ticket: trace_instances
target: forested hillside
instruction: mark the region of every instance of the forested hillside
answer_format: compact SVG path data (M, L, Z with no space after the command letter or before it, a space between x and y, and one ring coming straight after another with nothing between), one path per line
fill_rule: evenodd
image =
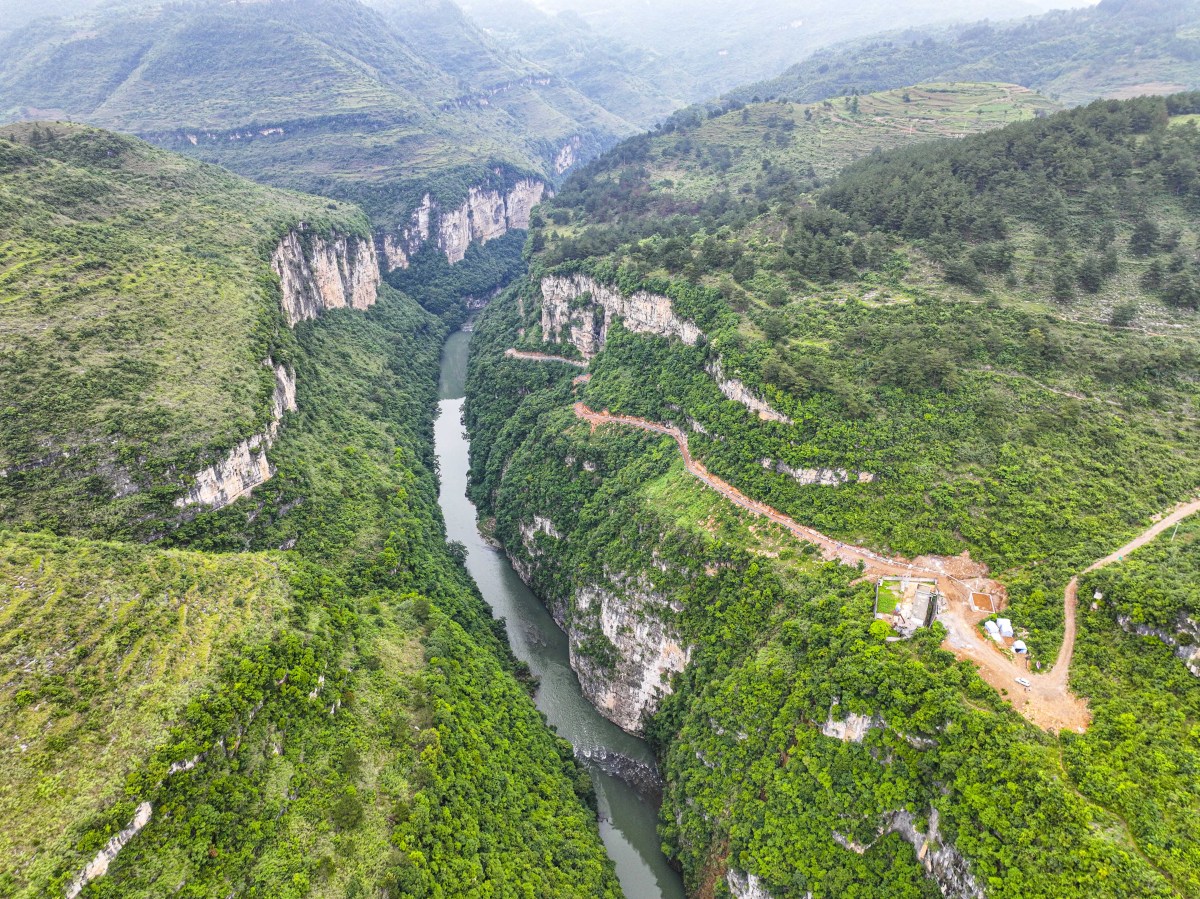
M600 695L633 696L624 712L660 746L668 780L662 830L693 894L1039 896L1199 895L1191 694L1192 674L1167 646L1143 661L1138 626L1189 647L1186 598L1131 600L1160 589L1103 587L1113 568L1080 579L1080 603L1097 589L1107 598L1080 614L1074 665L1066 652L1062 698L1086 704L1085 717L1039 729L1035 706L1062 639L1067 581L1200 488L1196 393L1198 140L1196 95L1101 103L1051 116L1015 89L937 84L802 106L773 102L677 116L658 134L626 142L567 181L530 232L531 276L490 309L478 329L467 398L475 498L530 584L566 622L581 679ZM979 637L986 611L964 615L947 596L933 625L906 641L873 614L875 582L835 560L848 547L862 560L915 559L919 570L951 571L998 602L1031 652L1018 656ZM1005 118L1026 120L984 134L889 149L923 128L953 134ZM779 521L812 526L842 551L820 551ZM980 679L977 664L1033 677L1033 701L1013 677ZM504 355L509 347L581 360L579 367ZM636 423L675 426L675 439L635 431ZM691 654L683 673L666 662L674 644Z
M182 895L356 896L529 894L618 896L620 889L599 841L590 783L566 744L545 727L497 624L444 541L430 444L437 362L446 327L409 297L380 284L372 244L352 239L366 219L351 207L265 189L134 140L80 126L38 125L5 129L0 140L0 196L6 210L0 324L9 371L0 382L3 524L0 546L0 713L6 739L0 749L3 895L161 896L164 883ZM200 447L224 450L275 414L262 480L241 495L192 494L182 469ZM323 259L371 297L312 294ZM136 536L152 544L83 540L76 535ZM44 346L21 343L43 333L54 336ZM279 264L281 246L301 251ZM353 267L366 254L375 268Z
M984 21L950 27L890 31L861 40L822 49L773 78L736 89L730 96L740 99L784 99L805 102L854 93L878 91L927 80L952 81L998 80L1017 83L1041 91L1070 106L1102 97L1124 98L1200 88L1200 6L1192 0L1104 0L1096 5L1074 10L1060 10L1017 21Z

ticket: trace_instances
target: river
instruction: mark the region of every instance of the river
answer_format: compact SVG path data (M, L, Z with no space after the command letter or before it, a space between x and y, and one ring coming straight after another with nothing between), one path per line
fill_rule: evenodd
M440 500L449 539L461 542L467 549L466 566L495 615L506 620L510 643L516 656L528 664L541 683L535 701L558 733L572 743L595 784L600 814L600 831L627 899L684 899L681 880L661 852L656 828L660 796L645 784L655 764L649 747L602 717L583 696L578 679L569 666L567 638L538 599L526 588L504 555L487 544L478 531L475 506L466 497L469 443L461 420L470 332L460 331L450 336L443 351L435 440L441 475Z

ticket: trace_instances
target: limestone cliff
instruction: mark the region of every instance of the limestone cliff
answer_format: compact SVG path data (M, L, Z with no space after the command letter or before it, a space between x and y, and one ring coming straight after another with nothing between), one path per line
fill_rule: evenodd
M727 398L739 403L766 421L774 421L788 424L792 423L791 419L777 411L764 401L758 397L741 381L735 378L727 378L724 372L719 359L709 365L706 369L716 382L720 390Z
M547 596L537 585L556 563L538 544L540 539L561 540L566 539L550 518L534 514L530 520L517 523L520 547L506 545L511 562L521 578L543 596L556 622L568 634L570 665L579 678L584 695L600 713L628 732L640 733L645 717L653 713L662 697L670 692L670 676L683 670L690 659L690 649L683 644L671 620L680 609L655 590L646 577L631 578L618 573L608 573L602 583L578 584L569 596Z
M575 592L566 626L570 641L570 665L578 674L585 696L600 713L629 733L641 732L644 718L655 711L661 698L669 693L671 676L684 670L690 658L690 651L668 623L671 612L679 612L678 607L669 607L661 594L655 593L645 581L630 583L617 576L614 584L581 586ZM615 657L607 664L586 653L587 639L598 631L615 650Z
M222 461L206 468L196 475L193 485L184 496L176 499L174 505L179 508L198 505L219 509L232 503L272 476L275 472L267 457L267 451L276 438L285 412L296 410L294 374L282 365L276 365L269 359L264 363L274 370L276 382L272 400L271 417L264 431L238 443Z
M868 472L853 472L839 468L819 468L813 469L792 467L783 462L763 457L760 461L763 468L787 475L803 485L814 485L834 487L852 482L861 483L869 483L875 481L875 474Z
M575 274L570 276L550 275L541 280L542 297L541 322L543 340L570 343L578 349L585 359L590 359L603 348L613 317L620 317L628 330L638 333L677 338L689 345L695 345L702 333L694 323L677 315L669 297L640 290L626 298L617 288L602 284L587 275Z
M737 899L773 899L770 894L756 875L730 868L726 876L726 883L732 895ZM811 893L806 893L807 899L811 899Z
M106 874L111 863L125 847L151 820L153 810L150 802L143 802L136 808L134 816L128 825L112 837L80 874L71 883L65 891L66 899L75 899L91 881Z
M506 190L477 187L470 188L466 199L458 207L443 209L427 194L412 215L408 225L396 231L381 233L377 246L388 271L407 268L414 254L432 238L451 264L461 261L471 243L486 243L512 231L529 229L532 210L547 194L547 185L542 181L526 177Z
M566 142L557 152L554 165L556 175L562 175L576 163L582 144L581 136L576 135Z
M371 240L357 236L335 235L327 239L316 234L302 224L288 232L271 256L271 265L280 279L283 310L290 328L303 320L315 318L327 309L348 308L364 310L376 303L381 277L375 245Z
M882 833L892 832L898 834L913 846L918 860L928 874L938 885L943 896L953 899L985 899L985 893L970 871L969 863L953 845L942 844L939 832L939 811L934 808L930 810L928 835L923 834L915 827L914 816L906 810L888 813Z

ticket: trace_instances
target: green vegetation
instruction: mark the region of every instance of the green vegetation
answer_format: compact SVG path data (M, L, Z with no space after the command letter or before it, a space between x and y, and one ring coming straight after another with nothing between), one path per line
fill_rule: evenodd
M1121 817L1153 863L1166 873L1186 896L1199 892L1200 833L1197 828L1193 785L1200 758L1196 737L1200 716L1200 682L1158 637L1131 634L1135 626L1151 627L1182 647L1193 646L1198 605L1196 587L1200 561L1200 519L1194 516L1121 562L1081 577L1079 592L1083 611L1071 682L1090 700L1097 719L1086 735L1065 740L1064 761L1083 793ZM1097 609L1089 609L1095 591L1104 593Z
M684 473L674 441L620 428L593 431L570 414L572 369L502 357L520 321L511 293L488 309L477 325L468 390L475 500L497 520L496 534L530 571L533 587L545 597L571 597L582 586L643 582L663 602L629 609L632 616L663 616L693 648L692 661L647 727L668 778L661 828L668 851L681 863L689 890L698 893L730 867L757 873L773 896L939 895L904 842L885 832L891 813L907 809L925 833L932 808L938 811L942 838L968 858L972 877L993 896L1169 895L1182 881L1168 883L1141 854L1114 811L1089 800L1063 773L1056 741L1027 724L965 664L940 649L941 625L906 642L888 644L872 626L873 585L857 582L858 571L821 562L811 548L721 499ZM832 713L878 715L887 723L858 744L825 738L818 729ZM536 542L536 554L522 541L518 526L536 516L550 518L562 538ZM567 599L567 625L587 627L588 618ZM836 845L833 833L870 848L861 855Z
M531 276L488 309L477 326L467 392L474 498L540 594L562 604L567 622L586 636L595 623L572 599L582 587L642 584L655 603L628 602L630 617L656 616L693 650L690 663L647 726L668 778L661 831L693 892L715 890L729 868L755 873L773 896L936 895L938 889L889 825L903 808L924 834L936 809L943 843L958 850L987 896L1196 895L1195 679L1163 643L1123 632L1118 614L1188 642L1190 526L1173 552L1083 578L1081 597L1100 587L1107 597L1097 612L1082 610L1072 687L1090 699L1094 722L1086 734L1049 735L1030 726L971 667L940 648L942 626L895 644L870 616L874 589L781 531L738 510L685 474L674 441L624 428L588 428L571 414L571 401L683 426L698 460L746 493L833 536L905 554L970 552L1007 585L1013 621L1027 631L1036 662L1054 659L1066 580L1200 486L1194 304L1197 193L1195 95L1113 102L1019 122L997 131L869 155L849 133L880 134L863 110L905 105L901 95L808 107L771 103L677 118L659 134L626 142L568 181L530 232ZM575 369L503 357L506 346L540 349L540 278L578 271L621 290L659 292L706 334L695 346L634 333L613 322L586 384L572 385ZM723 370L794 422L764 421L724 395L707 369L719 358ZM876 477L835 487L802 485L762 459L800 468L839 468ZM816 138L834 123L845 129L842 174L817 170ZM882 719L860 744L822 736L823 722L853 714ZM552 521L561 538L523 542L519 526L539 515ZM584 643L600 664L612 645Z
M1191 126L1168 127L1171 114L1187 114L1195 96L1105 103L957 141L936 142L861 159L809 203L812 179L789 146L762 150L758 165L731 166L705 202L688 204L689 180L659 177L683 164L704 173L711 153L703 142L682 163L675 148L692 130L628 142L572 180L542 212L532 282L545 272L583 269L628 291L644 286L674 296L678 313L699 323L708 338L697 348L641 338L615 329L583 396L592 406L674 421L680 408L708 432L692 435L692 449L710 469L746 492L828 533L907 554L969 552L1001 574L1035 653L1052 660L1061 621L1059 592L1069 576L1152 515L1200 486L1200 467L1191 450L1199 406L1193 379L1197 324L1191 301L1197 235L1191 218L1198 182L1189 174L1198 134ZM722 395L704 368L718 356L724 367L797 424L764 424ZM836 489L802 485L759 464L766 457L797 467L829 467L874 473L875 481ZM762 104L691 127L721 135L720 122L742 120L765 136L780 129L777 104ZM526 296L527 332L536 343L536 291ZM651 370L660 390L641 389ZM1055 296L1065 278L1070 299ZM754 186L738 180L757 170Z
M291 3L231 4L204 0L192 3L102 10L83 18L35 22L0 39L0 120L63 117L138 134L169 148L215 162L261 182L357 202L378 226L403 227L426 191L444 205L461 203L469 186L531 173L550 178L559 148L578 137L582 152L594 152L634 129L536 66L496 48L449 4L422 4L416 29L399 7L389 17L354 0L300 0Z
M1125 98L1200 88L1200 35L1194 27L1200 8L1193 0L1108 0L1093 6L1000 23L986 21L948 27L888 33L820 50L775 78L734 90L730 96L740 99L786 99L803 102L899 87L925 80L968 81L1001 79L1039 90L1071 106L1101 97Z
M369 312L339 310L286 329L262 243L301 215L319 228L366 229L357 210L260 188L129 140L89 129L24 129L0 145L14 196L34 198L4 238L10 338L73 327L42 359L20 353L21 372L76 373L69 390L42 390L70 402L5 417L5 448L35 443L34 425L63 427L43 449L53 452L85 422L104 422L103 439L119 446L140 438L135 390L105 365L111 334L67 315L68 300L121 310L131 353L154 357L163 390L182 397L206 328L250 374L239 384L236 365L218 358L203 376L258 405L270 397L258 364L267 355L295 370L299 410L288 415L270 456L277 474L248 497L177 526L141 517L166 506L178 491L155 483L146 502L121 503L66 468L38 481L5 474L5 526L33 524L58 536L6 532L0 539L0 659L10 673L0 689L0 718L6 735L0 801L7 821L0 893L24 897L58 895L145 801L154 809L150 822L83 893L90 897L159 897L165 883L184 896L512 896L620 895L599 838L590 781L532 704L527 676L443 535L431 452L438 357L447 327L404 293L385 287ZM179 447L213 429L198 401L156 422L155 443L135 457L152 472L170 471L157 446ZM162 313L197 284L182 260L195 257L212 277L191 322ZM90 299L87 261L106 258L123 290ZM69 532L153 535L157 547L67 539ZM27 402L6 377L0 408ZM120 235L130 242L123 253L103 254Z

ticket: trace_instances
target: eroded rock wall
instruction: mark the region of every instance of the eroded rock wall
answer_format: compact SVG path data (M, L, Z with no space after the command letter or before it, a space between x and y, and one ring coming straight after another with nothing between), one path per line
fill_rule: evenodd
M690 658L690 651L668 623L671 613L680 610L670 606L664 596L652 590L644 581L630 583L615 577L616 584L582 586L576 590L566 626L570 641L571 666L579 676L584 694L600 713L629 733L641 733L645 716L653 714L662 698L670 692L670 677L684 670ZM587 640L598 632L611 644L617 656L611 665L586 654Z
M928 835L922 834L915 826L914 816L905 809L887 814L883 833L893 832L898 834L913 846L918 860L923 866L926 872L938 885L943 896L949 899L985 899L985 892L970 872L969 863L954 846L941 843L939 829L939 811L935 807L930 811Z
M375 244L371 240L354 235L335 235L326 239L302 225L288 232L270 257L272 267L280 279L283 310L290 328L303 320L315 318L328 309L348 308L364 310L376 303L381 276Z
M645 576L634 578L610 572L602 583L576 584L570 596L543 597L556 622L568 635L570 665L579 677L584 695L600 713L629 733L641 733L644 721L670 691L670 676L684 670L691 656L671 622L679 607L671 605L663 594L655 591ZM550 518L536 514L516 525L520 538L520 549L506 545L509 557L520 577L536 591L539 571L559 565L554 553L546 552L538 541L567 539Z
M573 344L587 360L602 350L613 318L620 317L628 330L638 333L677 338L689 345L695 345L702 333L698 326L675 313L671 299L662 295L639 290L626 298L617 288L602 284L588 275L576 274L568 276L550 275L541 280L542 297L541 321L543 340Z
M198 505L219 509L231 504L271 477L275 472L267 457L267 451L276 438L285 413L296 410L296 386L294 373L282 365L276 365L269 359L264 363L274 370L276 382L272 400L271 417L264 431L238 443L223 460L202 470L195 478L193 485L185 495L175 500L174 505L179 508Z
M484 243L502 236L513 230L529 229L532 209L547 195L548 187L543 181L526 177L505 191L489 188L471 187L466 198L458 207L443 209L427 194L412 215L407 226L397 231L383 232L378 239L378 249L387 271L407 268L413 256L432 238L451 264L461 261L472 243Z
M713 377L722 393L729 399L739 403L765 421L774 421L788 424L792 423L791 419L776 410L755 394L742 382L735 378L727 377L719 359L708 366L706 370Z

